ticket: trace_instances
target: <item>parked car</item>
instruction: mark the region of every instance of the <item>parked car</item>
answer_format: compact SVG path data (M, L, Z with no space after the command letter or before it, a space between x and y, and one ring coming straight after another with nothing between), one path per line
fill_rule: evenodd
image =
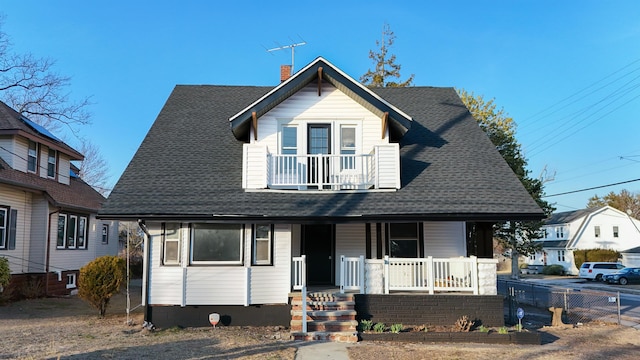
M581 266L579 270L579 277L590 281L591 280L601 281L603 276L609 274L615 273L624 268L623 264L612 262L584 262Z
M624 268L617 272L612 274L608 274L603 276L603 281L610 283L618 283L621 285L626 285L629 283L640 283L640 268Z

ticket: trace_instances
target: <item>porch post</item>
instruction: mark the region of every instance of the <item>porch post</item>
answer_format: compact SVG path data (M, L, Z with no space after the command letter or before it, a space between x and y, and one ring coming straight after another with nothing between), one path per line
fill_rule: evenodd
M340 285L340 293L343 294L344 294L345 273L344 255L341 255L340 258L340 275L339 279Z
M387 255L385 255L384 260L384 292L385 294L389 294L389 256Z
M435 273L433 257L429 256L428 258L427 256L427 261L426 265L428 270L429 277L428 282L428 290L430 295L434 294L435 280Z
M479 265L478 262L478 257L474 256L469 257L472 259L473 263L472 270L471 279L473 282L473 292L474 296L479 294L479 289L478 268Z
M364 257L362 254L359 259L359 278L360 290L360 294L364 294L365 292L365 278L366 280L365 273L365 262Z

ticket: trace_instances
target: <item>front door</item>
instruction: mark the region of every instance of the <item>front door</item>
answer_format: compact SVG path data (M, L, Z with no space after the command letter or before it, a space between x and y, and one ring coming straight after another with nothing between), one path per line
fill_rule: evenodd
M333 260L334 238L334 231L333 225L303 225L302 253L306 255L307 275L307 281L308 285L333 285L334 262Z
M308 127L308 154L310 155L331 154L331 145L330 141L331 137L331 124L310 124ZM329 170L329 158L311 157L309 157L308 172L308 177L310 185L309 188L318 188L318 184L323 184L323 188L327 188L328 186L324 184L328 183L330 178Z

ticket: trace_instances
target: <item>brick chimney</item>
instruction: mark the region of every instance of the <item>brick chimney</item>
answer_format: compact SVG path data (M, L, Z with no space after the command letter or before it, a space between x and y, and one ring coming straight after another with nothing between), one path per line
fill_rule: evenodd
M291 77L291 65L281 65L280 72L280 81L283 82L287 80Z

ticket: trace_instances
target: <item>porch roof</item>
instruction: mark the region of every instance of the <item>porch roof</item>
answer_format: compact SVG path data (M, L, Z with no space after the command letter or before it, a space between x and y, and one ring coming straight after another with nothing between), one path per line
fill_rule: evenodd
M512 219L542 219L544 215L468 111L453 88L416 87L371 89L381 98L410 115L413 120L410 129L400 141L402 188L396 191L333 192L315 191L243 191L242 186L242 142L237 140L229 129L229 118L274 88L268 87L232 86L176 86L146 137L99 213L102 218L129 219L186 219L214 221L289 222L337 222L443 220L462 221L466 220L493 221Z

